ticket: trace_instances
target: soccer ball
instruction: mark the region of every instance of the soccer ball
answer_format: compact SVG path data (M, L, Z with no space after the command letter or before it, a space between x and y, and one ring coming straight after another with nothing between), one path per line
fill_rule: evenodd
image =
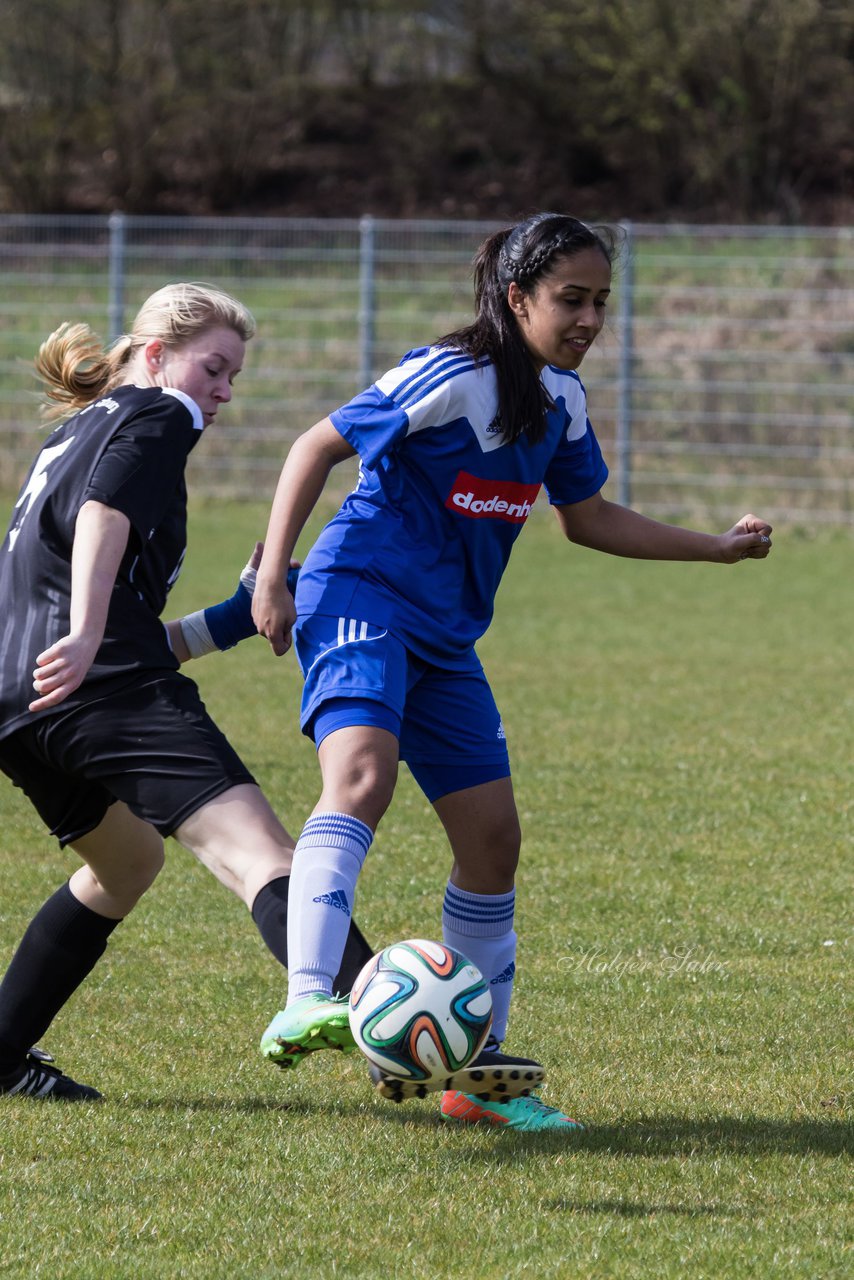
M392 944L374 956L360 972L352 989L349 1004L349 1023L357 1045L369 1061L385 1073L406 1081L439 1082L469 1063L481 1050L492 1023L492 1001L489 987L480 971L461 953L439 942L415 939Z

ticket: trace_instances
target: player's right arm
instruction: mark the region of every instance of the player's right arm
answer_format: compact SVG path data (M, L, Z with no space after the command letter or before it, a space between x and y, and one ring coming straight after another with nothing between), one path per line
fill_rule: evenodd
M329 418L324 418L296 440L289 452L281 473L272 507L252 603L252 615L259 633L266 637L277 655L285 654L291 644L291 630L296 616L292 597L286 587L287 573L297 541L322 492L332 468L338 463L355 455L355 451L339 432Z
M223 601L164 624L173 654L182 665L189 660L232 648L243 640L258 634L252 616L251 609L257 573L263 549L263 542L257 542L250 558L241 573L236 590L232 596ZM290 594L294 595L300 565L292 560L287 577L287 586Z
M71 591L69 632L37 656L33 684L38 697L28 705L30 711L41 711L59 704L82 684L103 639L112 592L129 537L130 521L122 512L91 499L82 505L76 520L71 563Z

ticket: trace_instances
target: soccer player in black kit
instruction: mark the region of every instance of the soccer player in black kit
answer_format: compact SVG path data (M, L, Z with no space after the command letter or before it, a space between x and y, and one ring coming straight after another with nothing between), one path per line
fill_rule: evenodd
M129 332L106 350L86 324L63 325L41 346L35 368L45 387L45 417L61 422L43 444L20 493L0 553L0 769L25 792L61 846L70 845L83 863L35 914L0 983L0 1094L71 1101L98 1100L99 1092L64 1075L36 1044L104 952L110 935L154 880L164 862L164 837L173 836L246 903L265 944L285 967L287 896L293 842L240 758L207 713L194 683L178 671L181 663L254 634L248 590L260 547L231 600L164 625L159 616L180 569L186 546L187 496L184 473L189 454L229 399L256 324L239 301L209 285L173 284L147 299ZM372 952L353 924L337 986L344 993Z

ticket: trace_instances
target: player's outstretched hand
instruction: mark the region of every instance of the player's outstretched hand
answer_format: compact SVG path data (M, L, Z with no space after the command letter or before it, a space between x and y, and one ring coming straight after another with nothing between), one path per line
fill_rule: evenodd
M29 711L34 712L44 710L59 704L81 685L93 662L97 648L90 637L69 635L60 639L36 657L37 666L33 674L33 687L39 697L29 704Z
M751 514L746 514L726 534L722 535L722 558L725 563L733 563L750 558L759 559L767 557L772 547L771 536L772 526L762 519Z

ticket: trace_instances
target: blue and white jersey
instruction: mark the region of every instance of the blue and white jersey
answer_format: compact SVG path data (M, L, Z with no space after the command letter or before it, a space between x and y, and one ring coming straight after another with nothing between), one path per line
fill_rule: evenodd
M414 350L395 368L330 416L333 424L360 456L359 482L308 554L300 576L296 599L298 614L320 613L389 628L417 655L437 665L452 665L469 651L491 622L495 596L513 546L543 485L552 504L571 504L597 494L609 474L588 418L585 391L576 373L547 367L541 377L554 403L543 441L506 443L498 423L497 379L491 362L447 347Z

